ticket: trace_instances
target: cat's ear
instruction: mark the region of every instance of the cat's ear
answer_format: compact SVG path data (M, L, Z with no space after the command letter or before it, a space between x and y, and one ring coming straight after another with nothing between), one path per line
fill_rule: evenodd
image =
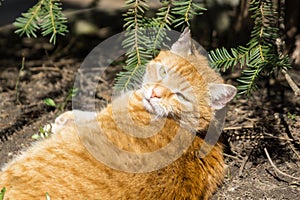
M190 31L188 27L186 27L183 32L180 36L178 40L173 44L170 50L172 52L183 57L187 57L188 55L192 54L192 50L191 35Z
M234 86L226 84L222 84L210 83L208 84L210 96L210 102L213 109L218 110L222 109L226 104L227 103L233 99L236 94L237 90Z

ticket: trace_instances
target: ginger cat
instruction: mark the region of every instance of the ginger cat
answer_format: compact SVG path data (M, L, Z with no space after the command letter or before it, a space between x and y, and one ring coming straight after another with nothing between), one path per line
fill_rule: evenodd
M69 111L58 117L52 127L53 133L50 138L38 142L18 157L5 166L0 174L0 187L6 187L5 200L27 199L45 199L46 191L52 199L99 199L104 200L127 199L155 200L160 199L209 199L223 179L224 167L222 152L222 145L218 143L213 146L204 142L203 135L208 128L210 122L214 120L216 111L223 108L236 94L235 87L224 84L220 76L209 67L207 58L201 55L192 48L190 33L187 28L169 51L161 51L158 56L148 64L142 86L138 90L126 92L114 100L98 113L79 111ZM201 156L200 148L208 155Z

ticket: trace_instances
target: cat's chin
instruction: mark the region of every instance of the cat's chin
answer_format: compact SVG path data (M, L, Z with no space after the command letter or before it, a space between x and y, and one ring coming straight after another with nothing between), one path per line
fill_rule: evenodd
M153 101L152 103L150 99L150 101L146 99L143 99L143 105L148 112L155 115L158 118L166 117L168 114L166 113L166 109L163 108L157 105L153 105Z
M146 99L143 99L143 105L147 111L151 113L151 114L155 114L155 111L154 106L150 103L151 102Z

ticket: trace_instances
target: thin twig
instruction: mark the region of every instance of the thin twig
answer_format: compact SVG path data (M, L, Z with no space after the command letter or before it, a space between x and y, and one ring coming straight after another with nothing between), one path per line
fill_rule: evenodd
M247 125L245 126L241 126L231 127L227 127L222 130L235 130L246 129L250 129L255 128L251 125Z
M33 72L40 71L54 71L58 72L61 71L59 68L55 67L51 67L41 66L43 67L38 67L30 68L29 70Z
M290 86L294 92L296 96L300 96L300 90L296 83L295 83L287 72L286 70L281 70L281 71L285 77L285 78Z
M263 133L264 136L268 136L270 138L275 138L273 139L281 140L287 142L293 141L294 140L287 137L274 136L274 135L267 133Z
M294 142L292 142L296 140L295 139L293 135L290 130L290 128L287 122L285 117L283 115L279 115L280 117L280 122L284 127L286 129L283 133L284 136L283 136L286 140L293 152L297 155L298 159L300 159L300 155L299 154L294 146Z
M22 60L21 67L19 71L18 77L16 83L15 87L16 93L16 102L19 104L21 104L19 97L20 94L18 93L20 92L19 89L19 85L21 74L24 69L25 63L25 56L22 56Z
M226 157L227 157L240 161L241 159L239 157L228 154L224 153L222 154Z
M277 168L271 159L268 152L266 148L264 148L265 153L268 159L268 160L273 168L274 168L274 170L280 174L281 174L292 179L299 180L300 180L300 179L299 177L295 177L288 174L284 172L283 172Z
M284 137L288 143L293 152L295 153L299 160L300 160L300 156L296 149L295 148L292 142L293 141L295 140L293 139L291 139L286 132L282 133L284 134Z
M250 155L251 155L253 149L251 149L251 151L247 154L249 155L246 155L243 159L242 163L239 169L239 174L238 172L239 177L242 177L243 175L243 171L248 160Z
M299 154L292 143L289 141L289 145L292 150L298 158L300 161L300 155Z

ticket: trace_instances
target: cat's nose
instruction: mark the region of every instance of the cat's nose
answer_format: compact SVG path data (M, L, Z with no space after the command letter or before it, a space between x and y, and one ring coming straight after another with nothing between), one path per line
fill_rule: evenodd
M152 89L151 98L161 98L161 92L159 88L156 87Z

